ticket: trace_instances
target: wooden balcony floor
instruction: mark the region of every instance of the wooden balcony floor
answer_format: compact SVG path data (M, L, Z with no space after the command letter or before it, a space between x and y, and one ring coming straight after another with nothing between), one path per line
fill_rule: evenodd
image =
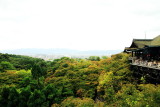
M136 66L144 67L152 69L160 70L160 68L155 66L148 66L140 64L132 63L131 64L131 65Z

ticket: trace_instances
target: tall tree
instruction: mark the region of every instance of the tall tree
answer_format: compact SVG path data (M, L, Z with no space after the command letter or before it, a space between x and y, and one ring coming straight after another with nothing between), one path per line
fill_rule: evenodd
M27 88L22 88L21 92L19 96L19 101L20 99L19 103L19 107L28 107L27 104L28 101L31 94L31 90L30 87L25 87Z
M44 93L39 90L35 89L33 93L33 94L30 95L29 99L27 105L28 103L28 107L48 107L49 105L49 104L46 100L46 98L44 94Z
M33 66L31 71L32 75L32 77L38 81L38 87L40 83L39 81L39 78L43 76L43 74L44 74L42 69L39 64L34 64L34 66Z
M8 99L9 100L8 103L7 107L17 107L19 102L19 94L16 89L15 87L11 87Z

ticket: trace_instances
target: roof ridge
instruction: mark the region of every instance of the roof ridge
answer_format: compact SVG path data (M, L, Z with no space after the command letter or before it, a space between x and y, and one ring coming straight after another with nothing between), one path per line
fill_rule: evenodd
M154 38L153 39L153 40L160 37L160 35L159 35Z

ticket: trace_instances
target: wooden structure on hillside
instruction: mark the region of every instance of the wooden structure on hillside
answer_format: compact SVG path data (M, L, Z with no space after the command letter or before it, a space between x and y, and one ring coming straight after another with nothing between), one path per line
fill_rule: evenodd
M152 83L151 81L154 81L154 83L160 83L160 35L152 39L133 39L132 43L130 47L126 47L123 52L130 53L132 57L129 58L129 59L131 63L131 68L134 72L135 77L141 78L139 77L145 77L147 81L148 79L149 81L147 82Z

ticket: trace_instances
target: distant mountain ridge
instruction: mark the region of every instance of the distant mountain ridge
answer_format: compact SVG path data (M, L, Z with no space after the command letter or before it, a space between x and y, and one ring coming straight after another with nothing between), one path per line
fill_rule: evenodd
M122 50L94 50L82 51L78 50L66 49L49 49L33 48L25 48L23 49L6 50L1 50L0 53L16 54L21 55L32 55L39 54L54 55L109 55L116 54L122 52Z

